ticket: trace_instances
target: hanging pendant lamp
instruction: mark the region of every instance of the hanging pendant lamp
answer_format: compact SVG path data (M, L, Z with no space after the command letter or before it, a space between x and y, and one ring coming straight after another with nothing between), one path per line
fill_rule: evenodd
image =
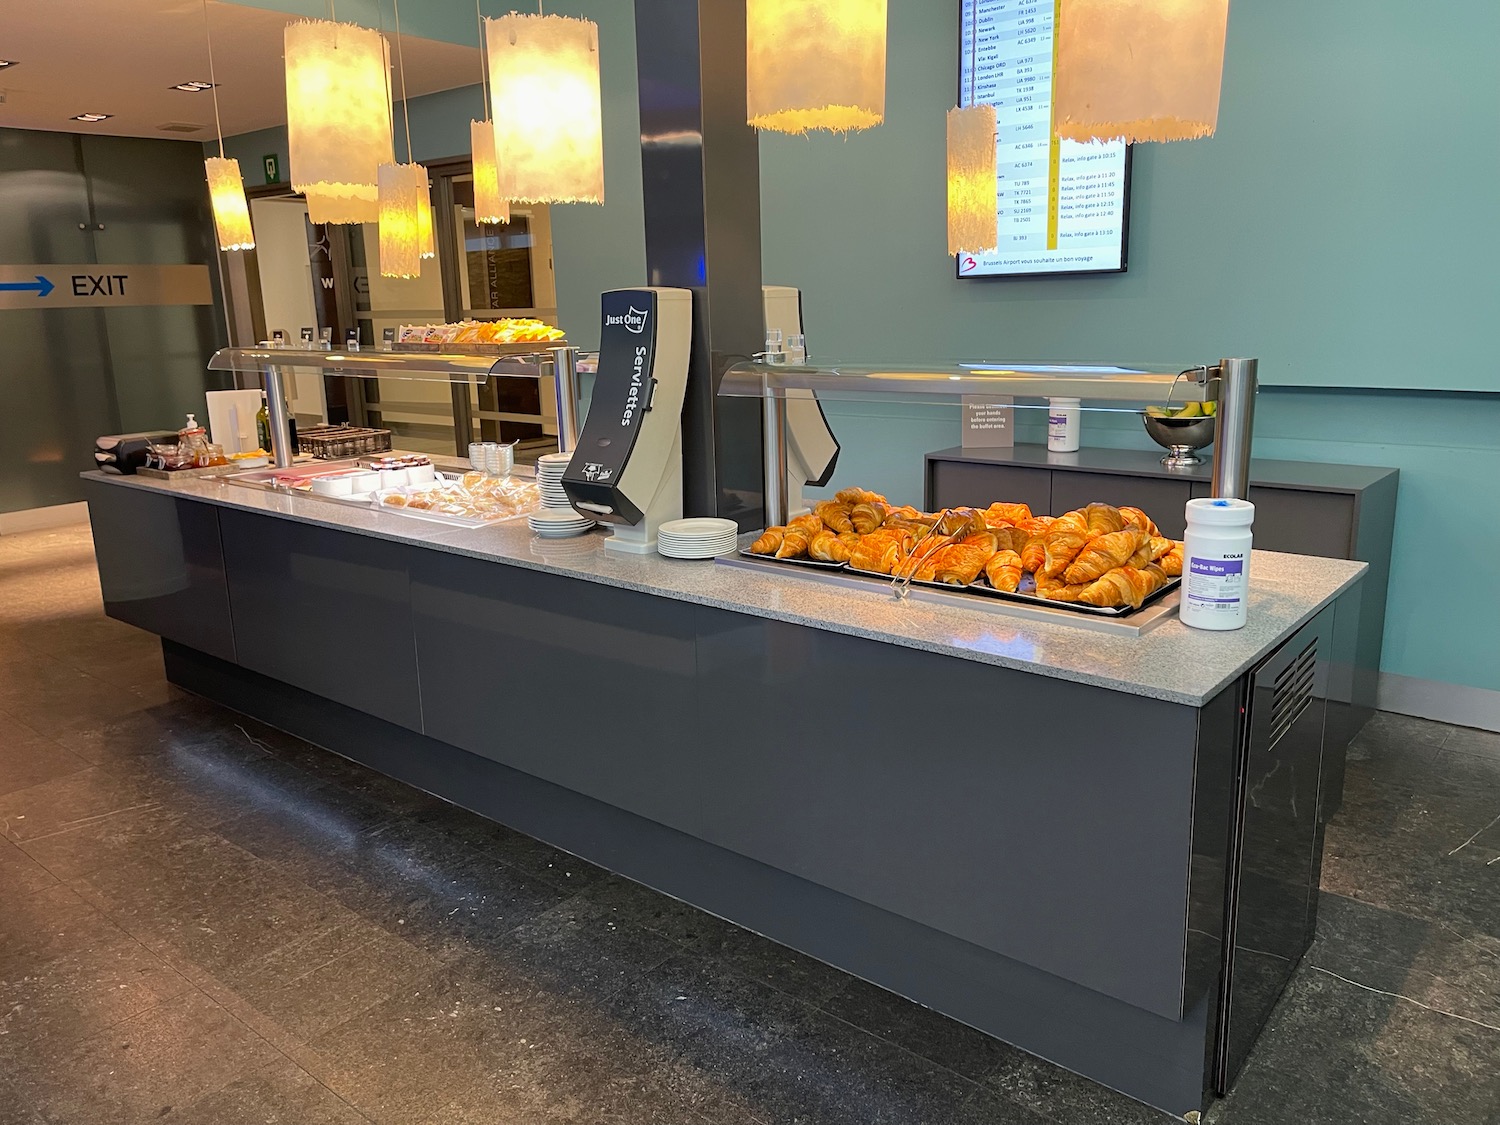
M512 14L484 21L487 64L491 82L491 106L498 161L513 182L511 201L554 203L604 203L602 120L597 25L592 21L552 15Z
M490 225L508 223L510 218L509 196L501 188L501 176L496 157L495 131L492 122L471 121L472 176L475 201L475 222Z
M998 247L996 111L992 104L951 109L947 115L947 211L948 251L950 255L993 252Z
M801 135L815 129L843 132L866 129L881 124L884 118L887 29L887 0L747 0L747 116L749 125L762 130Z
M420 164L381 164L378 171L379 209L379 266L381 277L412 278L420 275L422 252L420 196L426 184L426 173Z
M431 196L430 175L424 166L418 165L421 169L421 181L418 202L419 257L424 260L436 258L436 251Z
M1055 87L1057 135L1075 141L1172 141L1210 137L1216 129L1221 89L1229 0L1063 0L1058 24Z
M205 167L218 245L221 251L240 251L254 248L254 237L241 173L237 159L225 158L222 127L219 114L218 89L214 64L207 0L204 0L204 17L210 80L220 156L205 158Z
M307 196L309 219L315 223L369 223L378 219L378 166L394 161L391 108L388 92L389 48L384 36L374 30L319 19L289 23L284 37L288 120L289 174L293 188Z

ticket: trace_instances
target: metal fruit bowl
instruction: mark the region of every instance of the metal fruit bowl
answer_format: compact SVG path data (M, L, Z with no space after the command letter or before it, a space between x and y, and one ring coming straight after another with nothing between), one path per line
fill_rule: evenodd
M1169 451L1161 460L1168 468L1201 465L1204 461L1194 452L1211 444L1214 439L1216 418L1212 416L1174 417L1159 417L1143 413L1142 418L1147 432L1156 443Z

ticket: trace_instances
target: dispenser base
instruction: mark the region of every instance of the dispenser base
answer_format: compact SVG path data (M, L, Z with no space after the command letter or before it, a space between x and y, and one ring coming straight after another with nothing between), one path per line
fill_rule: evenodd
M641 555L655 553L657 546L656 536L645 539L628 538L616 533L604 540L603 546L605 550L629 554Z

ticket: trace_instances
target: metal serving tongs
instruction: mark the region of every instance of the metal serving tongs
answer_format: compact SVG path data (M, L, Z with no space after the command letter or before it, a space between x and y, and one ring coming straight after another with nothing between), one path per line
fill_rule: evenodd
M930 552L920 555L916 554L916 548L928 540L952 509L945 508L936 513L937 519L922 537L914 543L911 556L909 560L910 566L903 565L899 567L893 578L892 589L894 596L899 600L906 599L916 571ZM954 533L945 533L942 537L945 541L933 549L935 551L956 542Z

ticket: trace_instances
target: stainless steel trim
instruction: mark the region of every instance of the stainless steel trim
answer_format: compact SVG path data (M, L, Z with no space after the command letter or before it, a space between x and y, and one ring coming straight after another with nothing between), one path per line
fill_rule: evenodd
M1215 497L1248 499L1250 463L1256 395L1258 387L1258 363L1257 359L1225 359L1219 363L1219 402L1216 418L1211 494Z
M579 356L578 349L571 347L549 348L553 358L553 371L558 431L559 452L571 452L576 448L579 434L577 365Z
M295 451L290 448L290 431L281 370L277 365L269 364L263 368L263 379L267 402L268 421L271 435L273 464L279 468L289 467L293 462Z
M765 517L767 526L785 525L788 515L789 499L788 478L789 466L786 424L786 398L767 389L762 400L763 423L762 428L764 448L763 453L764 475Z

